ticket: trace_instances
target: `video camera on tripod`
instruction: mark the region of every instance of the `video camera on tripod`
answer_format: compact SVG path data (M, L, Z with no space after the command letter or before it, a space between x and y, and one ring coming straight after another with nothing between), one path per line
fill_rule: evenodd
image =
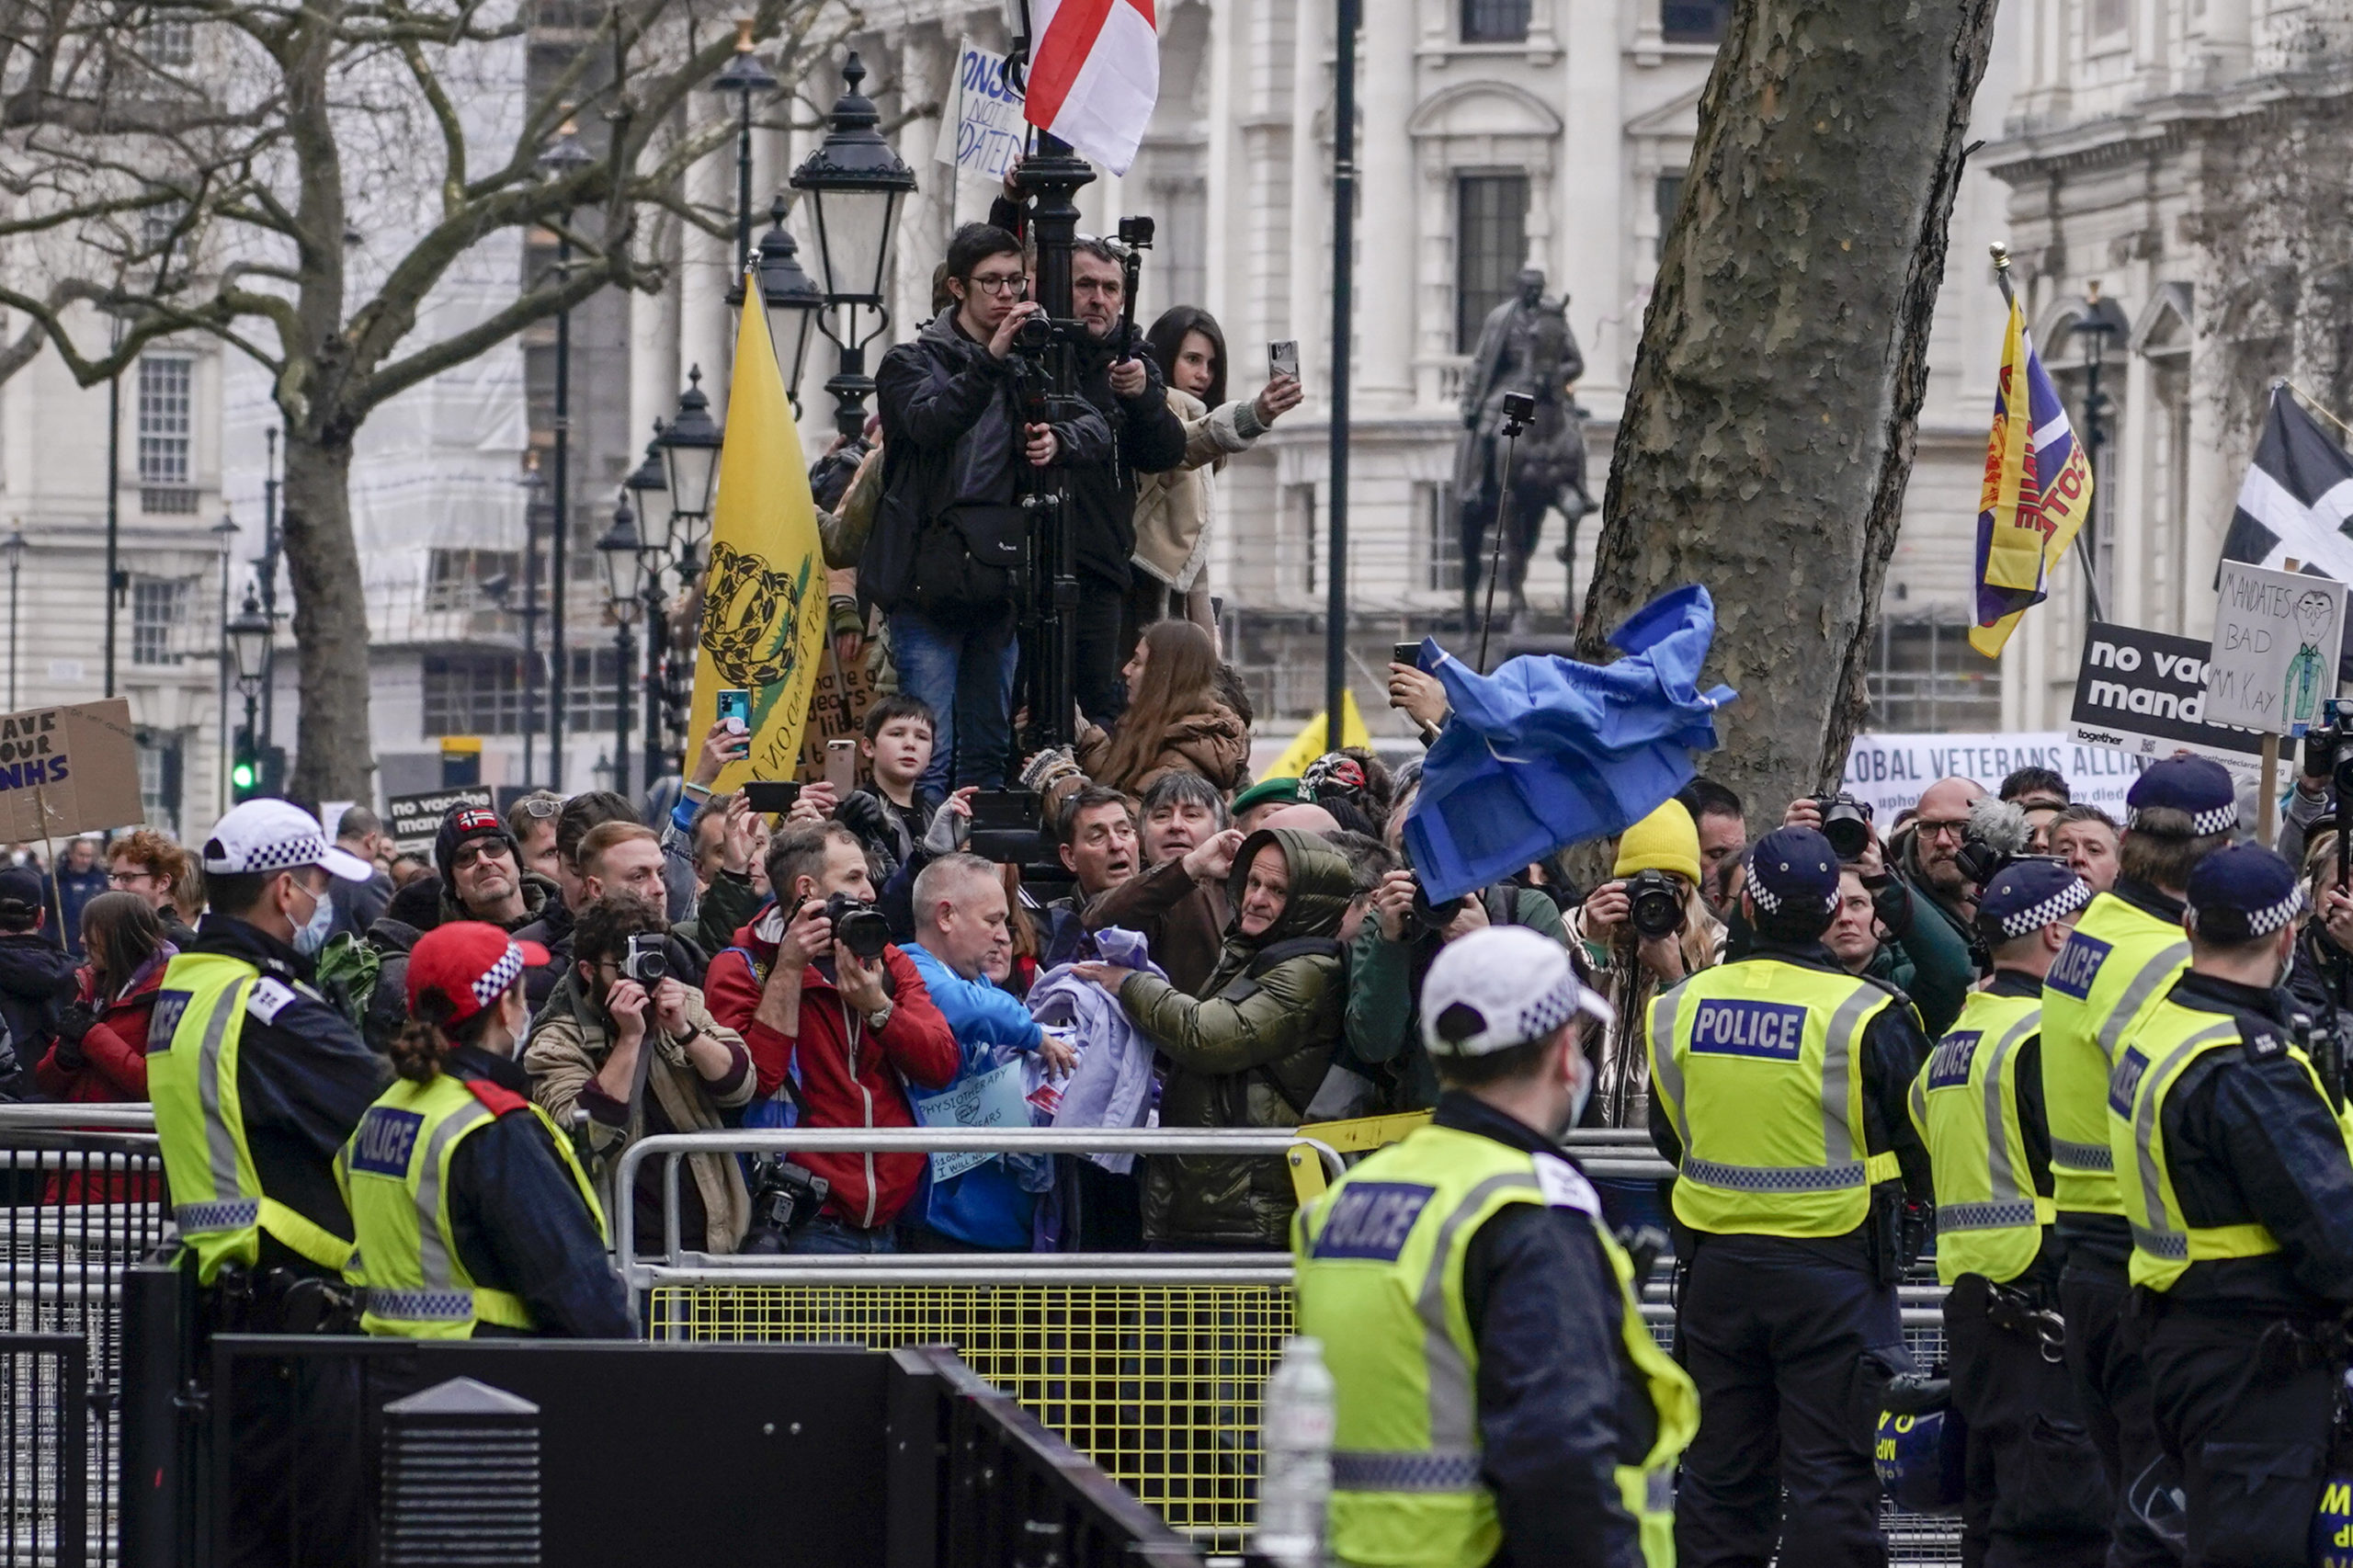
M2332 792L2332 825L2335 835L2335 886L2353 888L2353 746L2346 744L2353 733L2353 700L2331 698L2324 701L2325 724L2306 730L2302 771L2308 778L2327 778ZM2318 1021L2310 1040L2312 1059L2334 1106L2341 1110L2344 1103L2344 1048L2334 1017ZM2329 959L2331 991L2340 1015L2353 985L2353 957L2325 935L2316 945ZM2327 912L2325 905L2313 913L2325 934Z

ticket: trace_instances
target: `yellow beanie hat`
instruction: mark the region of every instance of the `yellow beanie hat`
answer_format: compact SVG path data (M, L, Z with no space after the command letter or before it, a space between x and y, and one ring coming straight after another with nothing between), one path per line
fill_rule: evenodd
M1679 873L1696 885L1700 880L1699 846L1696 827L1687 809L1677 801L1671 799L1626 830L1620 840L1613 875L1623 878L1644 869L1654 869Z

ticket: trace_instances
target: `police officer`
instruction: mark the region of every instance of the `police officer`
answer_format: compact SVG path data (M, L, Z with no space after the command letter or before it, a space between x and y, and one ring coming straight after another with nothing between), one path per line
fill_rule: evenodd
M1578 984L1564 949L1532 930L1505 926L1473 932L1439 953L1423 986L1421 1031L1442 1089L1431 1124L1367 1159L1293 1222L1299 1332L1321 1338L1336 1388L1336 1423L1327 1547L1337 1562L1465 1568L1494 1562L1566 1568L1665 1568L1673 1562L1672 1488L1676 1460L1698 1421L1691 1383L1656 1346L1641 1319L1632 1265L1604 1224L1595 1189L1558 1145L1590 1094L1594 1068L1579 1044L1580 1014L1607 1020L1608 1006Z
M1651 1134L1678 1169L1672 1199L1688 1268L1678 1303L1681 1358L1699 1389L1701 1425L1686 1460L1675 1530L1678 1560L1688 1568L1767 1564L1780 1535L1779 1562L1825 1568L1886 1562L1867 1418L1858 1407L1858 1367L1867 1359L1892 1368L1905 1365L1895 1286L1907 1259L1900 1239L1904 1189L1927 1201L1928 1160L1908 1119L1905 1096L1928 1051L1910 1003L1879 982L1849 975L1820 941L1837 906L1839 863L1827 840L1812 827L1783 826L1752 846L1741 905L1756 936L1749 958L1703 971L1652 1002L1646 1024L1652 1072Z
M202 1286L211 1287L214 1326L269 1332L309 1325L290 1316L314 1311L323 1295L305 1282L339 1281L350 1250L350 1218L334 1177L332 1161L384 1081L384 1068L340 1011L314 988L313 956L332 918L329 880L366 881L373 868L328 842L317 820L283 800L251 800L222 818L201 852L210 903L193 947L171 960L160 985L149 1031L149 1085L176 1225Z
M1952 1403L1966 1428L1962 1559L1965 1568L2097 1568L2106 1561L2111 1499L2062 1362L2049 1135L2043 1107L2039 1039L2044 976L2094 891L2063 862L2029 858L2002 868L1981 891L1973 923L1995 964L1985 986L1971 994L1911 1089L1912 1117L1929 1150L1935 1179L1938 1278L1949 1290L1944 1307Z
M2110 1084L2109 1132L2132 1239L2130 1270L2159 1440L2181 1460L2189 1562L2250 1568L2302 1568L2329 1453L2345 1309L2353 1303L2353 1164L2347 1128L2290 1029L2281 982L2290 960L2302 892L2289 865L2268 849L2247 844L2211 855L2188 875L2188 970L2121 1044Z
M334 1325L353 1233L331 1162L384 1082L384 1068L341 1012L314 988L313 958L331 923L330 878L364 881L373 869L328 842L319 823L285 801L255 800L239 805L218 823L201 852L210 907L191 947L170 960L158 990L148 1039L149 1085L176 1224L201 1289L199 1315L208 1332L297 1332ZM243 1423L228 1531L236 1562L357 1562L360 1539L350 1456L332 1445L349 1403L324 1372L285 1399L256 1402Z
M421 937L410 955L404 982L410 1019L391 1047L397 1081L371 1107L336 1160L336 1176L351 1208L358 1253L352 1277L366 1287L360 1325L369 1333L426 1339L529 1334L565 1337L631 1337L626 1297L608 1261L602 1210L570 1143L529 1096L529 1082L514 1055L529 1023L524 972L549 962L546 952L484 922L447 923Z
M2135 1328L2126 1318L2131 1237L2109 1144L2107 1095L2118 1042L2133 1032L2187 964L2190 951L2181 930L2182 896L2193 867L2226 845L2239 815L2229 773L2210 759L2175 756L2152 766L2130 790L2118 881L2088 905L2046 977L2041 1029L2043 1085L2050 1125L2057 1236L2064 1253L2060 1289L2069 1370L2115 1497L2111 1568L2154 1568L2178 1561L2179 1546L2152 1522L2174 1486L2173 1467L2157 1445Z

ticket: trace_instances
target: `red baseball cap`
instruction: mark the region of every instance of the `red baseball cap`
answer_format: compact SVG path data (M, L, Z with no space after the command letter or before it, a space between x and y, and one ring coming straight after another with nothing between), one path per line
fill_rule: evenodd
M444 1025L459 1024L494 1003L520 978L526 968L548 965L551 954L537 943L518 943L498 927L483 922L460 921L445 923L422 936L411 951L405 981L409 1009L415 1013L426 992L437 993L449 1008Z

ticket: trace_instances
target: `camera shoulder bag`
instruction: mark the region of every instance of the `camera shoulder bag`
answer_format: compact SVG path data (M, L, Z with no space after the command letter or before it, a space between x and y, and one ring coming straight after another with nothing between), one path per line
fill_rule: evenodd
M917 539L909 595L917 608L928 615L1004 604L1014 597L1027 539L1027 517L1021 506L1009 505L967 505L952 506L925 522Z

